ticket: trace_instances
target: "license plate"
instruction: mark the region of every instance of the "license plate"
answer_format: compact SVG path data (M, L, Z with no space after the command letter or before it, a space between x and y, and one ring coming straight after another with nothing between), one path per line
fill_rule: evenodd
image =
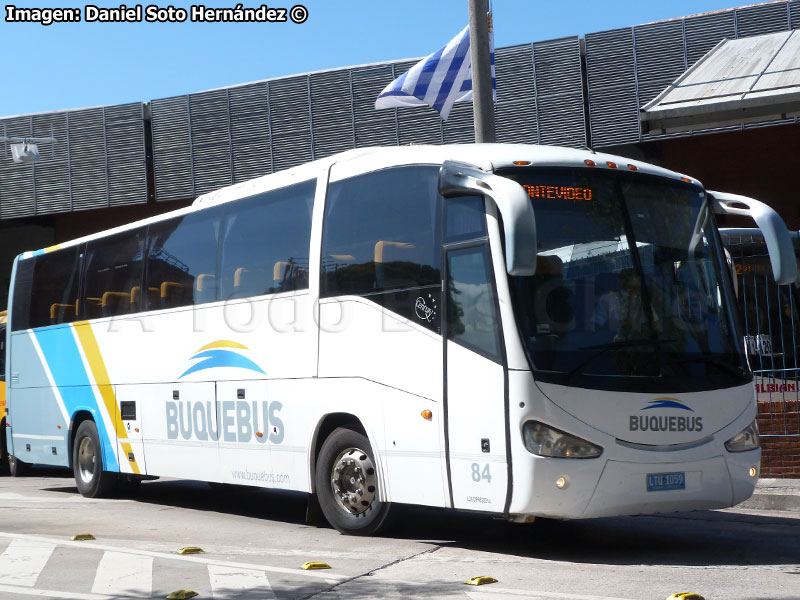
M685 489L685 472L673 472L667 473L647 474L647 491L663 491L670 490Z

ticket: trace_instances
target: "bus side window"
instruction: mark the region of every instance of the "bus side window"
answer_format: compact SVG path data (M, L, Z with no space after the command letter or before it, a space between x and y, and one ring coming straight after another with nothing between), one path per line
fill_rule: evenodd
M321 296L357 295L367 297L390 311L438 333L440 329L440 311L436 309L441 299L441 264L440 215L442 200L438 193L438 168L431 166L405 166L385 169L333 182L329 185L324 216L321 273Z
M217 297L216 273L218 244L222 219L222 209L214 207L152 225L149 229L147 283L148 289L146 310L177 307L216 301Z
M220 292L223 299L247 297L304 289L308 289L308 259L310 247L311 218L316 180L310 180L293 185L263 193L230 205L225 215L224 236L222 246Z
M12 329L17 330L71 322L77 317L74 308L78 292L78 286L81 260L78 245L66 249L45 253L35 257L19 261L17 268L17 278L15 282L13 319Z
M440 251L438 230L440 202L436 186L438 171L433 167L398 167L374 172L334 182L329 187L323 235L322 297L348 294L361 295L385 290L415 287L440 283Z
M448 338L497 362L501 362L500 324L496 309L497 298L492 282L491 267L486 244L460 249L452 250L447 253L448 274L447 279L448 299L447 304L447 328Z
M84 272L85 276L84 294L85 300L85 310L87 318L121 315L132 312L132 305L130 301L130 290L137 285L142 285L144 247L146 232L145 227L92 241L87 244ZM97 313L99 298L99 316Z

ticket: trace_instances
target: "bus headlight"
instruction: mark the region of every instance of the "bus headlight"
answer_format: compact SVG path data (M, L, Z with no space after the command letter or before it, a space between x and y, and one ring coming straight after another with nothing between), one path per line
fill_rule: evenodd
M757 422L755 419L749 426L737 434L726 442L724 447L730 452L742 452L752 450L758 448L760 444L759 439L759 431Z
M526 449L535 455L562 458L592 458L600 456L602 452L602 448L582 439L536 421L527 421L523 427L523 437Z

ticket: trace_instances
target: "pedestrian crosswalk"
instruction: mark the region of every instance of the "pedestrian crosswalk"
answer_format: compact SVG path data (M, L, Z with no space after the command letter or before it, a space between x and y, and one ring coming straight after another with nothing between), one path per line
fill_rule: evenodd
M0 583L21 586L33 586L40 573L46 564L56 547L54 543L41 542L22 539L12 539L7 547L0 556Z
M341 576L280 567L225 561L206 556L189 556L131 548L119 548L98 543L88 543L12 534L0 533L0 598L25 597L60 598L67 600L107 600L121 598L163 598L171 591L190 588L197 591L201 598L211 598L215 600L275 600L276 596L270 584L268 572L319 580L320 587L341 581ZM47 573L48 569L64 569L64 561L51 560L56 550L63 546L75 557L75 563L86 564L93 559L97 563L88 569L84 577L76 578L74 573ZM52 582L64 582L62 586L74 589L58 589ZM46 590L43 581L49 583Z
M152 594L152 572L154 559L150 557L133 555L122 552L104 552L98 566L91 590L95 594L115 595L139 598L149 598Z

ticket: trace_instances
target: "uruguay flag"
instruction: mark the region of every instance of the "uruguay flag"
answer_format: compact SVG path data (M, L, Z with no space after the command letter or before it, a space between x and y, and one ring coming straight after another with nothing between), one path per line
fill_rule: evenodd
M443 48L421 60L408 71L389 84L378 97L375 104L376 109L428 105L441 114L442 119L447 120L453 103L472 100L471 58L470 53L470 33L468 25ZM493 34L490 27L489 38L493 93L496 101L496 89Z

